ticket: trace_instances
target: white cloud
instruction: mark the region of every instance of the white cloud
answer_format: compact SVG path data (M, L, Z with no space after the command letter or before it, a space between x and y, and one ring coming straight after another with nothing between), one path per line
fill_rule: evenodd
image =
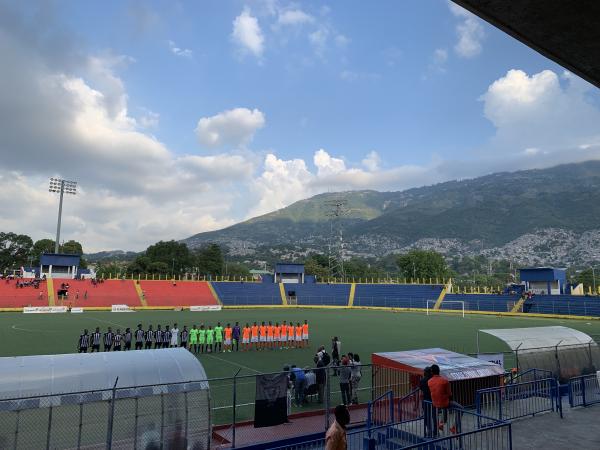
M143 114L137 119L138 124L143 128L154 128L158 126L160 119L160 114L145 108L140 108Z
M472 58L480 54L482 50L482 41L486 35L480 19L468 11L452 2L448 2L451 11L454 16L461 20L456 26L456 32L458 40L454 47L456 54L463 58Z
M233 22L233 30L231 36L234 43L239 46L239 47L243 53L250 53L259 58L262 57L264 49L264 43L265 39L263 33L256 17L252 16L249 9L245 8L240 15L235 18Z
M315 20L314 17L299 9L289 9L280 12L277 19L277 25L282 26L293 26L314 23Z
M168 43L170 52L177 56L187 58L192 58L193 56L193 52L191 49L181 48L176 45L172 40L169 40Z
M256 131L265 126L265 118L263 113L259 109L235 108L235 109L224 111L214 116L201 118L198 123L196 131L199 140L201 144L207 147L214 148L226 146L239 147L244 145L251 141Z
M381 162L381 159L379 155L376 151L372 151L367 154L367 155L362 161L363 166L365 166L369 171L374 172L378 170Z
M505 152L519 148L541 148L548 152L564 150L591 143L598 143L600 136L600 111L587 99L587 92L591 89L590 85L581 85L577 79L565 78L562 86L558 74L548 70L531 75L519 70L509 70L506 75L493 82L481 99L484 103L484 113L497 129L493 142L495 148L503 148Z
M433 62L438 65L442 65L445 64L448 58L448 54L447 50L440 48L439 48L434 51L433 58Z
M327 176L342 173L346 170L346 166L343 160L338 158L331 157L324 149L320 149L314 153L313 162L317 169L317 176Z

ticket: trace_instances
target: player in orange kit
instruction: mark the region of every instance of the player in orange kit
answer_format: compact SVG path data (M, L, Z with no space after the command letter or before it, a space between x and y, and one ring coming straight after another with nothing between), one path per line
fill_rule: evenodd
M231 327L230 323L228 323L224 330L225 339L224 340L224 348L223 352L231 352L232 337L232 333L233 331Z
M268 322L267 331L267 347L273 349L274 343L274 328L271 321Z
M300 323L298 322L296 327L295 328L295 344L297 348L301 348L302 346L302 331L303 329Z
M294 332L295 331L292 320L291 322L290 320L288 327L288 343L289 347L293 348L295 347Z
M259 328L259 348L262 349L266 348L267 340L267 327L264 321L261 325Z
M286 321L283 321L282 325L280 327L280 344L281 348L287 348L287 333L288 329Z
M305 320L303 325L302 326L302 341L304 349L309 347L309 326L307 322L307 320Z
M254 322L254 324L251 328L251 343L254 347L254 349L258 349L259 341L259 327L258 327L256 322Z
M251 329L248 323L246 323L242 330L242 350L247 352L250 348L250 339Z

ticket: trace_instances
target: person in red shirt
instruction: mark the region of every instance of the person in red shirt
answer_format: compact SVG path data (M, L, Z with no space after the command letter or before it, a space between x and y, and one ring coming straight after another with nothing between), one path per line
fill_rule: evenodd
M440 375L440 369L438 365L435 364L431 366L431 377L427 382L431 395L431 399L433 407L432 416L436 418L439 409L443 410L443 420L438 423L438 429L443 430L445 422L447 422L448 407L458 410L462 409L462 406L457 403L452 401L452 393L450 384L448 380ZM460 414L456 414L455 423L450 429L450 432L454 434L457 432L457 427L460 427Z

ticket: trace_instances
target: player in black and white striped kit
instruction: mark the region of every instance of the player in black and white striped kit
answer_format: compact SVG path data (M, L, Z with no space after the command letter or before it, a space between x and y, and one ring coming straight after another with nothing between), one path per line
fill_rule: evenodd
M90 344L90 336L87 329L84 329L83 334L81 334L79 339L78 346L78 352L81 353L87 353L88 348Z
M121 333L120 329L117 329L117 330L113 337L113 350L116 351L121 351L122 334Z
M102 335L98 326L93 334L92 332L91 339L92 348L91 352L99 352L100 350L100 344L102 339Z
M149 325L147 332L146 330L145 339L145 349L151 349L154 336L154 333L152 329L152 325Z
M155 332L154 349L158 349L163 347L162 346L163 333L161 329L161 325L157 325L157 329Z
M114 333L112 332L111 327L108 327L107 331L104 335L104 351L106 352L111 351L112 346L113 342Z
M124 343L124 351L131 350L131 348L132 334L130 328L126 328L125 333L123 337Z
M163 344L162 348L169 348L170 344L171 338L172 333L171 333L169 325L166 325L165 330L163 333Z
M138 327L134 334L135 340L135 350L139 350L143 349L143 346L145 333L143 329L141 324L138 324Z

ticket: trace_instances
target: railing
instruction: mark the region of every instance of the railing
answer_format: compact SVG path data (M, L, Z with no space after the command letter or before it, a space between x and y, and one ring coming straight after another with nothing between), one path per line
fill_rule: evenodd
M368 403L367 420L367 427L369 428L373 426L384 425L394 423L394 400L393 391L391 390L372 401Z
M508 385L500 387L477 390L476 397L476 410L478 414L489 416L497 420L508 420L528 416L532 416L543 412L552 411L559 412L562 419L562 406L557 379L551 377L533 381Z
M408 394L400 398L396 401L397 415L399 421L411 420L422 416L423 412L422 409L422 394L419 388L416 388Z
M554 378L554 373L549 370L535 368L531 368L515 375L510 371L508 383L511 384L521 383L531 381L548 378Z
M571 407L586 406L597 403L600 403L600 381L597 374L591 374L573 378L568 381L569 402Z
M430 433L425 426L423 417L355 431L347 431L347 450L358 450L379 448L428 450L443 449L512 450L512 436L510 423L483 416L460 409L447 408L446 414L454 420L458 420L459 426L452 431L447 427L443 430L435 429L435 434ZM273 450L322 450L326 444L324 437L300 443L277 447ZM440 417L443 411L439 410Z

